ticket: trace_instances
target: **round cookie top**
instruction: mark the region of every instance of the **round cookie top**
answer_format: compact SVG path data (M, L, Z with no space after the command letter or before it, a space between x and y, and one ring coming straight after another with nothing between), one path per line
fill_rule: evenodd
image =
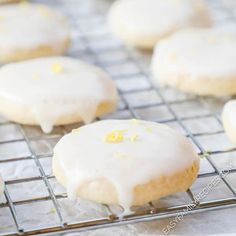
M208 29L191 29L179 31L167 39L163 40L156 46L152 62L152 70L157 73L173 73L185 76L190 76L192 80L200 76L211 79L215 79L220 78L224 79L231 78L236 76L236 31L235 26L230 26Z
M88 181L104 177L112 183L116 188L120 205L127 209L131 206L132 198L132 193L135 186L147 183L153 179L164 176L170 176L191 166L194 162L198 162L199 159L190 143L184 136L173 130L165 125L147 121L135 120L106 120L93 123L79 128L64 136L54 148L54 156L59 162L65 174L68 194L71 197L75 197L79 187Z
M199 17L204 10L205 13L206 9L204 2L201 0L133 0L121 0L115 2L112 6L109 13L109 20L112 30L119 35L119 31L123 31L122 34L138 35L141 37L147 36L151 37L160 35L161 36L165 36L174 31L187 26L192 26L205 25L205 23L201 22L205 20L203 16ZM206 23L209 24L209 18Z
M0 99L5 99L20 105L28 107L33 114L35 118L45 132L50 132L53 125L59 117L72 114L77 112L83 121L87 123L92 121L95 117L98 106L104 102L109 102L116 105L117 101L117 92L114 83L106 73L99 68L78 60L66 57L45 57L6 65L0 68Z
M61 14L50 9L43 5L37 4L23 3L18 4L14 4L1 6L0 11L0 50L2 54L4 51L13 50L18 50L36 48L42 46L52 46L57 47L57 42L63 42L64 40L69 38L69 31L66 20Z

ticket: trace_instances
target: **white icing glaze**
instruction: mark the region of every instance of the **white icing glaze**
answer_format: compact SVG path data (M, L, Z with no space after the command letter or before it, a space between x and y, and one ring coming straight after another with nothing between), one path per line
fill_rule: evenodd
M236 100L231 100L227 102L224 107L223 111L223 115L231 127L236 130Z
M119 21L119 24L123 26L127 32L135 34L148 34L146 35L164 34L180 28L185 27L190 25L192 26L199 25L196 23L202 20L195 17L198 16L198 12L205 8L204 2L200 0L134 0L123 0L115 2L111 9L110 16L111 24L113 25L113 21Z
M219 78L231 77L236 75L236 29L234 24L229 26L209 29L195 29L183 30L174 34L174 35L167 39L162 41L156 46L151 66L154 73L161 79L165 80L165 74L175 74L186 75L193 79L199 78L199 76L216 79Z
M69 37L69 33L67 24L65 18L60 14L42 5L36 4L23 3L21 4L17 4L7 5L1 6L0 11L0 47L1 53L7 52L10 50L24 49L28 49L35 48L41 45L48 45L52 47L57 47L57 42L63 43Z
M0 176L0 195L3 194L4 188L4 184L1 174Z
M108 179L115 187L117 191L120 205L127 211L130 207L133 199L132 192L135 186L141 184L146 184L151 180L163 175L171 175L190 166L199 159L192 146L184 136L173 130L165 125L147 121L121 120L106 120L97 122L81 127L78 132L73 132L64 136L55 147L54 152L54 158L58 158L60 164L66 177L67 185L67 189L69 197L75 198L78 190L82 184L94 179L104 177ZM107 135L116 130L122 130L121 140L119 136L116 142L109 142L107 139L115 137Z
M106 73L99 68L85 63L76 59L65 57L45 57L22 62L13 63L3 66L0 70L0 97L22 105L25 105L31 108L35 118L41 126L44 132L51 132L53 124L55 124L59 117L79 112L81 119L86 123L91 122L95 117L95 113L99 104L103 102L109 102L116 105L117 99L117 94L115 86L113 82Z

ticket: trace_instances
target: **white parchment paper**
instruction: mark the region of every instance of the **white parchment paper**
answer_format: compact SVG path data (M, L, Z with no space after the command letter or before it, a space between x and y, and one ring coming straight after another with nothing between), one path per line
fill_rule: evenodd
M142 105L161 103L161 99L151 87L149 82L141 73L135 61L130 60L130 57L139 57L140 62L145 66L150 58L150 54L130 51L128 55L120 42L109 35L99 38L98 36L107 31L105 17L105 13L97 16L97 10L104 12L112 1L94 0L71 0L51 1L39 1L57 8L67 14L71 21L73 45L68 54L82 59L92 63L98 62L114 77L124 74L137 74L134 78L116 80L117 87L124 93L124 97L130 106L134 107ZM5 120L1 117L0 134L0 162L0 172L7 184L6 186L13 202L18 202L33 198L48 197L48 191L43 181L39 178L40 174L35 161L30 158L31 153L16 124L4 124ZM208 151L229 150L235 146L230 143L216 118L211 116L208 107L193 99L192 95L183 94L165 87L162 91L164 99L169 102L185 100L186 102L174 103L170 106L179 117L190 118L183 121L184 125L194 134L205 134L196 136L196 140ZM236 208L228 208L223 210L212 211L186 216L171 230L169 234L194 235L219 234L229 233L236 236L236 226L235 222ZM20 226L25 229L40 228L58 225L59 220L51 200L14 205L18 217ZM42 134L38 127L24 127L34 153L38 156L41 164L47 177L52 175L51 162L52 148L58 140L61 132L60 128L54 129L53 135L49 137ZM163 229L170 223L170 219L135 224L80 233L76 233L72 235L105 236L111 235L118 236L132 236L137 235L144 236L159 235L163 234ZM64 197L58 200L64 218L68 222L75 222L79 220L86 220L106 216L103 206L83 200L73 202ZM236 14L236 2L232 0L208 0L216 24L223 24L232 20L229 14ZM152 106L134 110L139 118L158 121L170 120L174 117L164 105L162 106ZM236 151L227 153L211 155L211 159L219 169L232 168L236 168ZM0 233L7 233L16 231L9 207L2 207L0 211ZM205 196L204 201L232 197L234 193L221 181ZM159 207L175 206L189 203L189 199L186 193L181 193L168 197L154 203ZM191 189L194 194L198 194L207 184L211 182L214 176L209 176L197 179ZM229 98L219 99L208 99L210 106L219 116L223 105ZM65 189L58 184L53 177L48 179L55 195L65 195ZM133 116L128 109L124 109L102 118L130 118ZM203 158L201 162L200 174L215 172L207 160ZM236 172L225 176L229 183L236 192ZM187 133L175 120L167 124L185 134ZM34 177L33 181L10 183L14 180ZM90 14L94 12L94 18L89 19L83 17ZM4 196L0 196L0 204L4 204L6 200ZM119 108L125 108L125 103L121 99ZM129 91L141 89L143 90L135 94ZM192 118L200 114L206 117ZM216 132L216 134L207 135L207 133ZM9 140L17 140L13 142L5 142ZM126 63L116 63L120 60ZM74 126L70 126L66 128L69 130ZM6 161L14 158L16 161ZM117 50L111 50L114 46ZM196 151L200 151L195 145ZM226 8L230 11L222 10Z

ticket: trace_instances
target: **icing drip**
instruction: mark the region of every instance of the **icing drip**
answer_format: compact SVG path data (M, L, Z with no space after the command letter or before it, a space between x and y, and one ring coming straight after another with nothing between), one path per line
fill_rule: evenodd
M148 183L152 179L166 175L172 175L190 166L195 161L200 160L191 145L185 137L164 125L151 122L136 120L106 120L93 123L79 128L79 132L72 132L64 136L55 147L54 152L54 158L57 159L66 175L67 189L69 196L75 197L79 193L79 189L87 183L94 180L104 178L110 182L115 188L118 195L119 204L125 209L125 213L128 213L133 200L133 193L135 186Z
M57 122L60 117L67 116L72 116L77 113L83 122L88 123L94 119L99 105L104 102L108 102L112 104L110 109L114 109L117 99L117 93L114 85L111 79L103 71L98 68L74 59L63 57L49 58L41 58L23 62L9 64L0 68L0 97L30 109L33 117L46 133L51 132L53 125Z

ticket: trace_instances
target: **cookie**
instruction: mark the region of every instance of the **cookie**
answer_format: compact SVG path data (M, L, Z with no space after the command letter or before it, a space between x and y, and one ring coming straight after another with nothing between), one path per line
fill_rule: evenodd
M112 32L126 43L129 45L146 49L151 49L161 39L180 29L192 26L206 27L211 25L211 20L207 8L203 0L126 0L119 0L112 5L108 16L108 21Z
M227 135L231 141L232 143L236 144L236 100L231 100L225 104L222 115L222 119L224 128Z
M0 7L0 61L1 63L13 61L17 61L36 57L47 56L60 55L68 48L70 40L69 28L65 17L43 5L37 4L22 3L20 4L15 4L5 5Z
M11 120L22 124L35 125L40 125L45 133L49 133L52 129L53 125L63 125L81 121L88 123L92 121L95 117L115 110L117 103L117 92L114 83L106 73L99 68L78 60L67 57L47 57L43 58L33 59L22 62L11 63L0 68L0 113Z
M140 205L180 191L186 191L191 185L196 178L199 167L199 158L187 138L165 125L147 121L135 120L103 120L79 128L64 136L56 145L54 149L53 164L53 172L59 182L67 188L68 196L72 198L80 197L101 203L110 204L120 204L127 212L132 205Z
M231 95L236 93L236 32L235 27L230 26L226 27L207 29L191 29L178 32L169 38L162 41L156 46L153 57L151 67L154 77L154 81L158 84L171 86L183 91L200 95L212 95L216 96Z

